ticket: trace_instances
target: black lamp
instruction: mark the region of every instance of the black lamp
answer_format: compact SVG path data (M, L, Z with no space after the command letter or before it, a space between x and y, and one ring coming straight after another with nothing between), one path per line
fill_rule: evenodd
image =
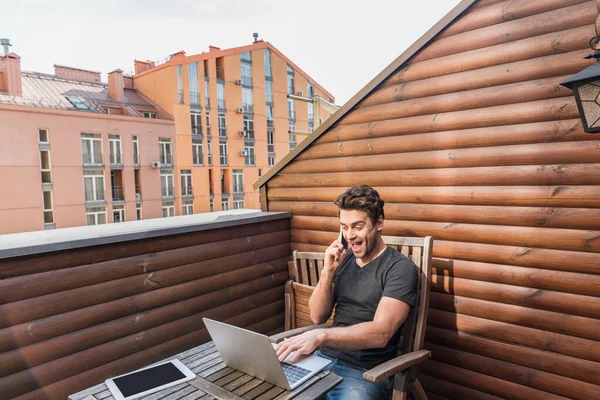
M561 85L573 90L575 95L577 105L585 132L592 133L596 133L600 132L600 61L600 50L596 50L596 46L600 43L600 37L595 37L590 40L590 46L595 52L585 57L588 59L595 58L597 62L562 82Z

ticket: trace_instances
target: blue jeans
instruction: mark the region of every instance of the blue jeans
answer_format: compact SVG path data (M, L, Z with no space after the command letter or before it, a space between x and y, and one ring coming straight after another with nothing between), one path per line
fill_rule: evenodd
M330 357L317 350L315 354L332 361L325 369L326 370L343 378L341 383L326 394L326 399L331 400L343 400L347 399L364 400L386 400L391 399L392 388L390 380L386 379L379 383L372 383L364 380L362 376L366 369L361 368L339 359Z

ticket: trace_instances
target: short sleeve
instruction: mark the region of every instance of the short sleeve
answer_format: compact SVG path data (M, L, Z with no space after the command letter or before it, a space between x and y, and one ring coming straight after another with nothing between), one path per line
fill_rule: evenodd
M382 296L396 299L404 302L412 306L416 305L416 300L418 288L418 268L410 259L402 259L394 262L385 275L384 287Z

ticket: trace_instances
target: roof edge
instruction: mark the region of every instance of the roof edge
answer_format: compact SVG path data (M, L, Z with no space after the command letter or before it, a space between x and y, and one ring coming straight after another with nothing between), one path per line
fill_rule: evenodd
M350 111L378 86L420 50L424 47L473 4L478 0L463 0L457 5L432 27L373 79L349 100L328 119L323 123L309 136L296 147L293 151L289 153L273 167L260 179L254 183L253 188L256 190L264 185L296 157Z

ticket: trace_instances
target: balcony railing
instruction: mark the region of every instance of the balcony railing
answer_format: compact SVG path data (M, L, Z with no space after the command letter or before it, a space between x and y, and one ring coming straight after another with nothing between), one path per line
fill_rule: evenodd
M115 201L124 201L124 190L122 185L113 185L112 188L112 200Z
M83 164L86 165L101 165L103 164L103 160L102 153L91 153L83 151Z
M244 113L252 113L254 112L253 105L254 104L243 104L242 108Z
M200 104L200 96L198 92L190 92L190 105L197 106L201 105Z
M217 79L223 80L225 79L224 74L224 69L220 67L216 67L216 71Z
M121 154L120 152L114 153L111 152L110 155L110 164L113 165L118 165L122 164L122 159Z
M172 165L172 154L170 153L164 153L160 155L160 163L163 165Z

